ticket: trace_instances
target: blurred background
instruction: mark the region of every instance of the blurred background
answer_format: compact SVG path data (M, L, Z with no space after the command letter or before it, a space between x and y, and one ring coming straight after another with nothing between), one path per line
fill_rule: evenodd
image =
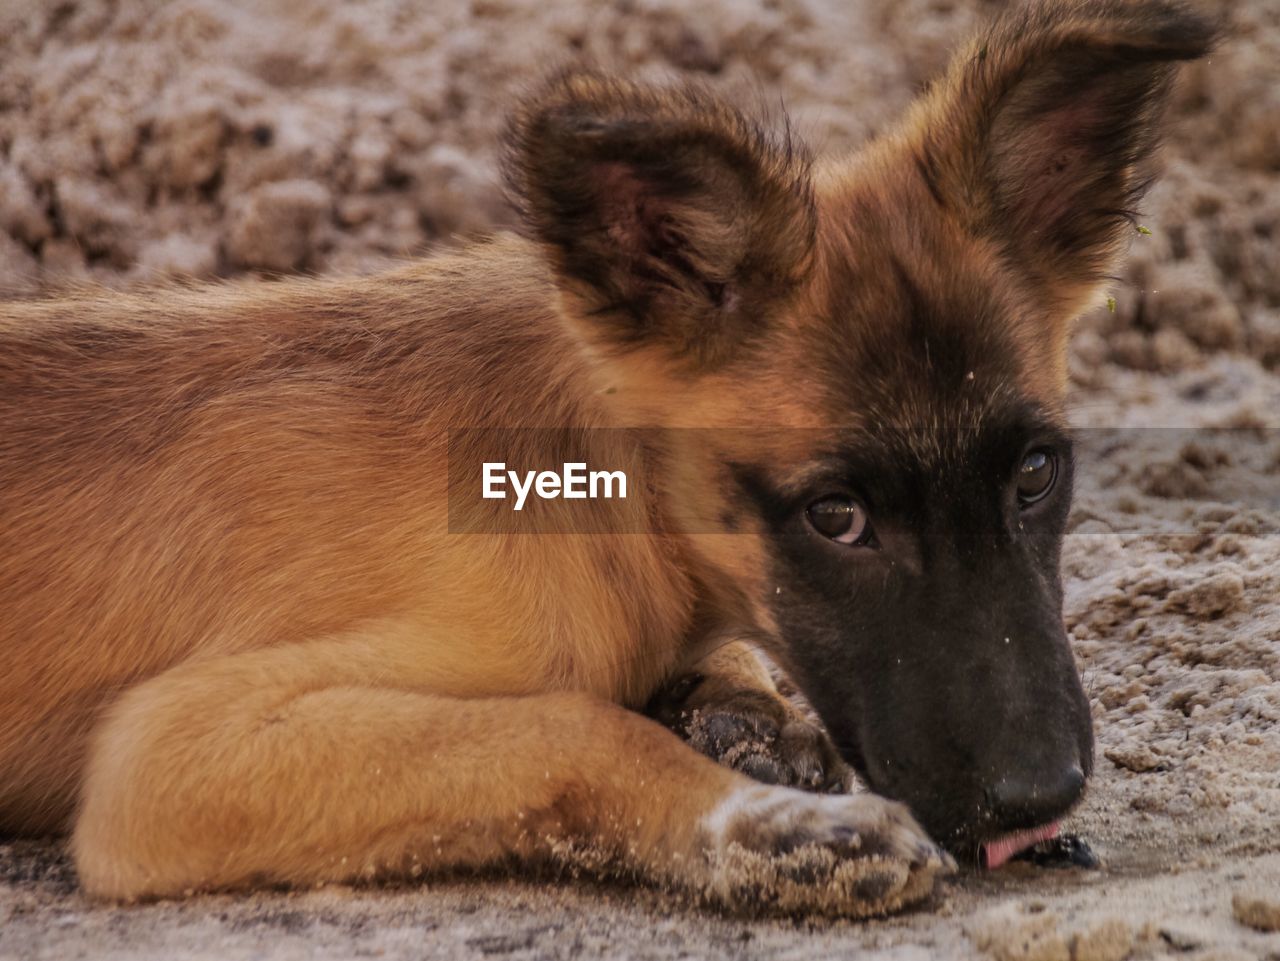
M506 105L521 88L552 65L582 56L619 71L696 74L749 104L784 102L809 141L819 150L846 150L882 128L942 65L957 39L1003 5L999 0L583 0L541 3L524 0L177 0L0 0L0 296L29 296L72 278L115 284L164 275L227 277L251 271L366 270L380 262L501 226L511 219L495 177L495 145ZM1078 345L1085 382L1106 362L1137 370L1181 371L1216 352L1246 353L1271 370L1280 358L1280 0L1217 1L1233 26L1233 40L1212 58L1185 70L1171 119L1165 176L1146 205L1152 235L1137 240L1115 316L1095 317Z

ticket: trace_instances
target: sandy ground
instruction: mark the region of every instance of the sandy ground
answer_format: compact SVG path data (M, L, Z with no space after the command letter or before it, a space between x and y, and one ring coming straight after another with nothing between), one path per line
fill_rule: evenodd
M1152 194L1112 311L1085 317L1075 344L1073 405L1085 464L1064 560L1068 623L1098 724L1098 772L1086 803L1070 823L1106 860L1103 870L1012 868L948 882L928 906L900 917L863 924L713 917L655 892L567 879L562 883L462 880L414 888L277 892L121 909L85 903L58 842L0 843L0 958L584 957L885 958L1195 959L1280 958L1280 933L1261 931L1280 914L1280 435L1280 2L1219 2L1233 25L1233 41L1183 77L1172 113L1165 177ZM509 0L393 2L0 0L0 296L29 296L81 278L119 285L166 275L216 277L255 272L362 270L510 222L494 177L495 136L508 98L546 65L581 56L638 72L694 72L749 102L786 101L799 126L820 149L845 149L881 129L942 62L959 34L1001 4L976 0L746 0L520 3Z

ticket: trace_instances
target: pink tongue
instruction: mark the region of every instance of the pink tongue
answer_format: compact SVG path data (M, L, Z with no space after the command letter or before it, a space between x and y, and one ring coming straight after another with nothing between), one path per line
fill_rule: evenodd
M981 848L981 857L983 868L992 869L1000 867L1021 851L1037 843L1055 837L1059 830L1059 823L1055 821L1037 828L1011 833L993 841L985 842Z

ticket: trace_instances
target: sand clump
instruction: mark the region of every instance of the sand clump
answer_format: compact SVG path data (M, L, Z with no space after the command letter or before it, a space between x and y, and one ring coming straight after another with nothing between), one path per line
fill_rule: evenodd
M1025 904L1011 902L986 911L974 918L965 929L969 938L978 949L997 961L1124 961L1134 950L1135 934L1130 924L1121 918L1104 916L1079 924L1064 923L1063 918L1040 902Z
M1044 910L1044 905L1029 907L1016 904L1008 904L992 910L976 918L968 928L969 937L977 947L998 961L1071 961L1067 938L1059 931L1060 917L1055 913Z
M1100 920L1075 933L1070 941L1071 957L1072 961L1122 961L1131 954L1134 943L1134 935L1129 924L1121 919L1112 917Z
M1232 896L1232 909L1235 919L1241 923L1257 930L1267 932L1280 932L1280 892L1256 886L1239 890Z

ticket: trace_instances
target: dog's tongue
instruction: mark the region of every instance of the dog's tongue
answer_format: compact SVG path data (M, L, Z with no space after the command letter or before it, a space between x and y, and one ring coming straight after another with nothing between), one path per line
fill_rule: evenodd
M1059 830L1059 823L1055 821L1037 828L1015 832L985 843L981 846L981 860L983 868L992 869L1000 867L1020 852L1042 841L1048 840L1056 836Z

